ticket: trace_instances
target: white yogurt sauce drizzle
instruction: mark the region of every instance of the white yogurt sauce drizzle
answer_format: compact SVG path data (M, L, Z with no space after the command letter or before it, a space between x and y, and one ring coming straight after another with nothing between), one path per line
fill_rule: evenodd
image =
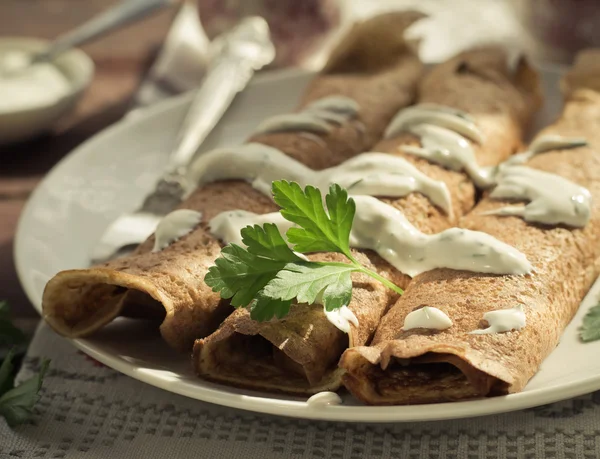
M387 128L385 134L385 138L392 138L403 132L408 132L420 137L421 147L413 146L403 146L401 151L421 157L451 170L459 171L464 170L478 187L490 187L493 183L494 168L486 167L480 167L477 163L475 153L471 145L467 139L477 143L483 142L483 135L471 117L465 112L452 108L434 104L420 104L401 110Z
M285 234L294 224L283 217L280 212L264 214L258 214L242 210L234 210L220 213L214 217L209 221L209 231L215 236L226 244L234 243L241 246L245 246L242 241L241 230L247 226L252 225L263 225L267 223L272 223L276 225L281 233Z
M588 222L591 215L591 194L587 189L560 176L523 166L505 166L500 169L497 178L498 185L489 196L495 199L509 199L529 201L525 206L508 206L483 213L485 215L518 216L529 222L536 222L551 225L563 224L575 227L584 227Z
M314 171L275 148L257 143L249 143L243 145L227 148L216 149L201 155L192 165L190 171L190 177L200 186L204 184L222 180L235 179L245 180L251 183L253 187L262 193L271 196L272 181L284 179L305 183L307 177L313 177Z
M323 407L333 405L342 405L342 400L339 395L334 392L328 391L324 391L316 394L310 397L307 401L307 405L310 407Z
M446 268L486 273L521 275L531 272L532 267L523 253L485 233L456 228L451 228L435 235L424 234L414 227L399 210L372 197L366 196L355 196L356 212L350 239L350 246L357 248L370 249L375 251L399 271L412 277L435 268ZM240 218L234 219L219 215L210 222L211 232L226 243L241 243L240 230L245 226L270 222L280 225L280 231L284 234L291 225L278 212L258 216L251 213L240 214ZM215 220L224 221L219 226Z
M332 311L328 311L324 308L325 315L331 324L332 323L337 328L345 333L350 333L350 326L352 323L355 327L359 327L359 322L357 318L353 312L345 305L339 308Z
M488 328L484 329L471 331L470 334L489 334L506 332L514 330L518 331L526 326L526 318L522 304L514 308L502 310L491 311L484 314L483 319L487 321L489 325Z
M334 183L346 188L351 195L366 195L396 197L401 197L417 191L429 198L431 202L451 216L452 210L450 193L445 183L430 178L404 159L389 154L372 152L359 155L337 166L316 172L274 148L256 143L250 143L241 146L210 151L199 157L191 168L191 178L201 185L215 181L229 179L240 179L249 181L254 188L266 195L271 196L271 186L273 181L282 179L298 182L301 186L312 185L324 190Z
M385 138L392 138L403 132L405 132L412 126L424 124L431 124L446 128L456 132L478 143L483 143L483 136L477 127L473 119L464 111L441 105L428 103L415 105L401 110L394 118L386 129L385 134Z
M587 145L588 143L585 138L575 137L564 137L559 135L549 134L540 136L533 141L529 148L529 149L524 152L514 155L507 159L500 167L505 167L511 165L517 165L525 163L538 154L550 151L582 147Z
M170 213L163 218L158 225L155 232L155 243L153 248L153 252L157 252L162 250L178 239L190 233L200 222L202 218L202 214L193 210L181 209Z
M409 330L419 328L438 330L445 330L453 325L452 321L444 312L437 308L426 306L413 311L406 316L404 321L403 330Z
M340 125L346 122L357 114L359 110L359 104L354 100L345 96L329 96L317 100L306 106L301 112L279 115L269 118L261 123L254 133L259 134L278 132L301 131L307 131L322 134L329 133L334 125Z
M486 273L523 275L530 272L532 267L523 253L486 233L456 228L451 228L433 235L424 234L414 227L399 210L375 198L364 196L354 196L357 210L349 243L354 247L374 250L399 271L413 277L423 272L438 268L447 268Z

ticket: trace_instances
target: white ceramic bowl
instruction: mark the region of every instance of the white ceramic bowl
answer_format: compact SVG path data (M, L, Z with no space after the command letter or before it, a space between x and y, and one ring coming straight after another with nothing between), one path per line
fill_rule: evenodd
M49 130L59 118L72 110L85 90L91 82L94 74L94 63L82 50L74 49L64 53L54 61L54 65L65 75L70 84L70 91L57 101L50 104L41 104L33 108L14 111L7 113L0 113L0 145L18 142L37 136ZM43 48L48 42L43 40L27 38L3 37L0 40L0 54L6 50L21 50L34 52Z

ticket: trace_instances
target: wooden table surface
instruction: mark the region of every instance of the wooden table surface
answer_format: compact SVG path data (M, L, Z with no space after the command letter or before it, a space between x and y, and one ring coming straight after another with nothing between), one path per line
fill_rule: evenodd
M93 82L74 114L59 122L52 134L23 144L0 148L0 299L9 300L14 315L22 317L36 314L21 288L14 269L13 250L13 238L19 215L29 195L44 174L66 154L90 136L122 117L129 104L129 98L135 89L140 78L164 37L175 10L171 9L159 13L138 24L133 25L83 48L94 59L96 66L96 74ZM25 36L51 38L72 28L118 0L0 0L0 36Z

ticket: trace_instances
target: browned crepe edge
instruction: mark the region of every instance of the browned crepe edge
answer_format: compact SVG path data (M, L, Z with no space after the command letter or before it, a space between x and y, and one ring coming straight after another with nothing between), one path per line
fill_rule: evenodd
M62 271L50 280L46 287L44 297L46 301L56 304L56 308L44 310L44 318L49 325L60 334L72 338L82 337L108 323L120 314L122 307L122 295L112 301L106 300L106 296L111 297L112 290L101 296L102 305L91 315L84 320L72 325L65 319L65 315L61 310L61 305L65 304L63 298L72 294L71 290L76 289L91 282L101 285L114 286L143 291L157 301L161 302L168 316L172 311L172 303L152 282L137 276L101 268L92 268L85 270L72 270Z

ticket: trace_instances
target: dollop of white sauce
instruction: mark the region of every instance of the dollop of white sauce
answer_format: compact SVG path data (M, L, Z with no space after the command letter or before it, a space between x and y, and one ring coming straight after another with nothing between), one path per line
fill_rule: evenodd
M324 308L324 313L330 323L340 330L345 333L349 333L351 324L358 328L359 322L357 318L351 310L345 305L343 306L339 308L332 311L328 311Z
M470 334L487 334L507 332L514 330L518 331L526 326L526 317L522 304L514 308L502 310L491 311L484 314L483 319L487 321L489 325L488 328L484 329L471 331Z
M507 166L500 169L496 179L498 184L490 195L491 198L530 201L525 206L508 206L483 213L487 215L516 216L522 217L526 221L552 225L563 224L575 227L582 227L587 224L591 216L591 194L587 189L560 176L524 166Z
M324 391L316 394L312 396L307 400L307 404L311 407L321 407L333 405L342 405L342 400L339 395L334 392L328 391Z
M261 123L254 133L259 134L278 132L299 131L306 131L321 134L325 134L331 131L333 125L340 125L356 115L360 109L358 103L354 100L345 96L329 96L317 100L307 105L301 112L279 115L269 118Z
M413 277L421 273L437 268L447 268L486 273L521 275L531 272L532 266L523 253L486 233L457 228L451 228L440 233L432 235L424 234L414 227L399 210L375 198L367 196L355 196L356 212L349 242L352 247L374 250L389 263L401 272ZM248 213L239 213L239 218L231 218L233 214L227 213L215 217L222 226L211 220L211 230L215 236L227 243L241 243L240 230L246 226L270 222L276 224L283 234L292 226L279 212L260 215Z
M267 223L272 223L276 225L281 233L285 234L294 224L287 220L278 212L263 214L257 214L252 212L241 210L224 211L218 214L209 221L209 231L215 236L226 244L232 243L244 247L245 245L242 240L241 230L247 226L257 225L261 226Z
M155 232L155 243L153 248L153 252L161 251L175 241L191 232L201 221L203 215L196 211L185 209L180 209L172 212L165 216L159 223Z
M386 138L392 138L403 132L408 132L420 137L421 146L403 146L401 151L418 156L448 169L457 171L464 170L478 187L490 187L493 183L494 168L481 167L477 164L475 152L467 139L480 144L483 140L483 135L471 117L465 112L452 108L434 104L420 104L401 110L387 128L385 134Z
M505 161L500 167L504 167L512 165L517 165L522 164L528 161L536 155L549 151L576 148L588 145L586 138L576 137L565 137L553 134L548 134L537 137L526 151L512 156Z
M413 311L406 316L404 321L403 330L409 330L417 328L421 328L437 330L444 330L451 327L453 324L452 320L442 311L434 307L426 306Z
M197 159L191 169L191 178L201 185L215 181L227 179L240 179L249 181L255 189L270 197L272 181L279 180L295 181L302 186L311 185L326 191L333 182L345 187L351 195L364 195L398 197L405 196L413 192L419 192L448 214L452 214L451 194L444 182L432 179L404 159L390 154L374 152L363 153L337 166L319 171L314 171L276 149L257 143L251 143L241 146L208 152Z
M33 109L40 107L53 105L70 92L70 83L66 76L55 66L51 64L40 64L26 68L30 56L24 51L11 50L0 54L0 68L7 70L0 71L0 114Z

